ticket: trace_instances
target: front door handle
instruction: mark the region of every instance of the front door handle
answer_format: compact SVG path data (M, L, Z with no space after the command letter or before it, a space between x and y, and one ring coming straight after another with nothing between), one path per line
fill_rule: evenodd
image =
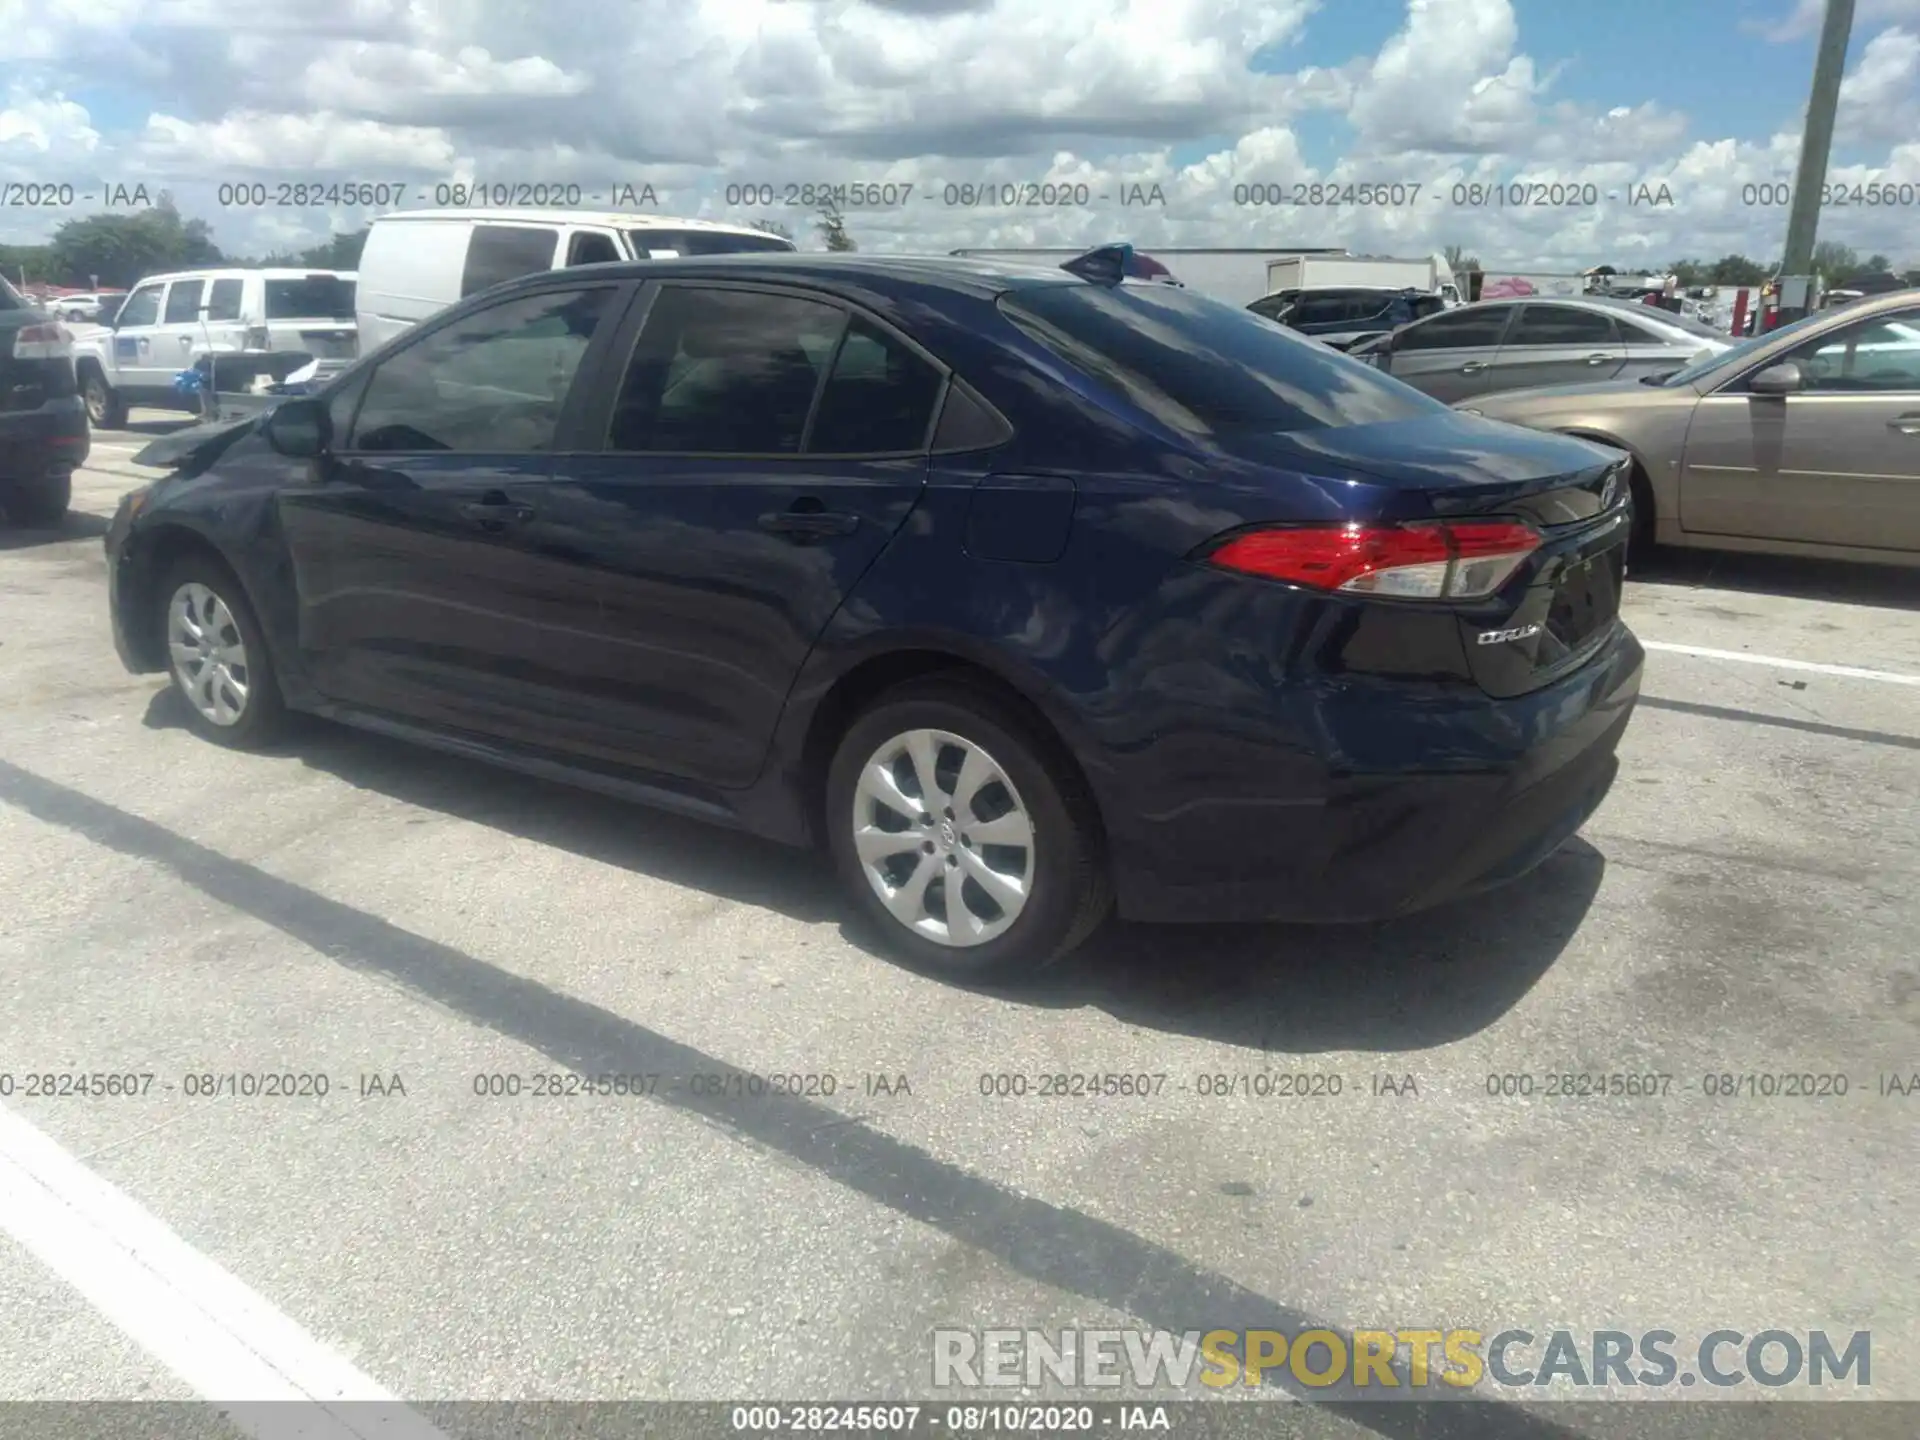
M1487 362L1468 361L1460 367L1460 374L1475 374L1487 368Z
M1587 357L1586 363L1591 366L1604 364L1614 359L1613 356L1602 353L1600 354L1593 354Z
M1920 435L1920 413L1912 413L1899 416L1888 422L1888 428L1905 435Z
M478 502L461 503L458 507L459 513L485 530L500 531L511 525L524 524L535 516L534 507L508 500L503 496L486 498Z
M759 527L769 532L799 537L815 537L852 534L858 528L859 516L849 513L796 508L785 511L764 513L759 518Z

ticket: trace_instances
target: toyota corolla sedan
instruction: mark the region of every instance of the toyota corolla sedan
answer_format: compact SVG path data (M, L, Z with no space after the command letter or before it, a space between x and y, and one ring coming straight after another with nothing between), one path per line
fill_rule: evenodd
M173 473L125 499L106 538L115 642L130 670L168 674L198 732L225 745L255 746L296 710L831 852L851 903L911 962L965 979L1015 979L1076 947L1112 909L1129 920L1377 921L1514 880L1574 834L1608 791L1641 678L1642 651L1618 615L1629 504L1617 452L1462 415L1329 348L1186 289L1129 281L1124 246L1046 272L965 260L796 255L660 260L539 274L480 293L359 362L318 395L156 449Z

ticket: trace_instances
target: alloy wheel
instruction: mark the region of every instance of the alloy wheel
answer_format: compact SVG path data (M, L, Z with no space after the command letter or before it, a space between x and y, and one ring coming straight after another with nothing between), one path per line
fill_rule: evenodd
M246 714L251 676L245 643L230 608L210 587L198 582L189 582L176 589L168 608L168 647L177 683L190 704L208 722L225 728L237 724Z
M853 843L863 873L884 907L903 925L934 943L957 948L981 945L1005 933L1021 915L1034 891L1035 830L1029 811L1005 770L981 747L956 734L936 729L918 729L898 734L873 751L854 786Z

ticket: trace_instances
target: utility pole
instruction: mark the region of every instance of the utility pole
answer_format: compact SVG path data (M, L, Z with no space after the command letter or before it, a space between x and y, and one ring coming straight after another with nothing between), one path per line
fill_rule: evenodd
M1782 266L1781 321L1790 320L1789 310L1805 311L1810 305L1811 264L1841 85L1854 12L1854 0L1827 0L1803 131L1802 146L1792 198Z

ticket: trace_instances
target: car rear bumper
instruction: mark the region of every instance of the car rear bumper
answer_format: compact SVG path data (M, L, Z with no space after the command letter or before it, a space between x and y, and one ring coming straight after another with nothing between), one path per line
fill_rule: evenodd
M22 411L0 411L0 482L32 482L77 469L90 453L90 432L83 402L76 395L53 400L34 409Z
M1343 729L1365 728L1367 750L1407 754L1410 765L1375 773L1307 761L1296 751L1269 757L1283 785L1246 784L1199 795L1167 814L1110 826L1120 913L1129 920L1367 922L1409 914L1521 878L1572 836L1606 797L1618 769L1615 753L1638 697L1644 651L1623 625L1587 666L1531 694L1503 700L1477 695L1342 712L1338 704L1325 705L1323 733L1337 739L1329 750L1354 752L1337 738ZM1216 736L1242 766L1259 761L1243 737Z

